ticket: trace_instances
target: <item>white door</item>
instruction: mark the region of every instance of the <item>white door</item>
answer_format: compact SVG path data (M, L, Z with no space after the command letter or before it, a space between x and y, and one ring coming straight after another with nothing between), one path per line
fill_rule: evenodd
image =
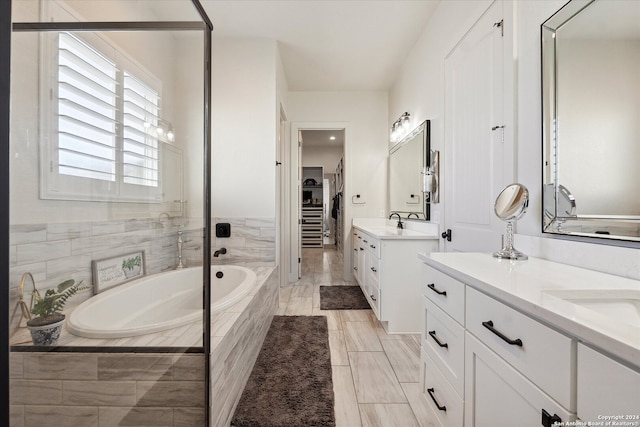
M451 241L445 241L445 251L491 252L501 248L501 238L505 226L495 215L493 209L494 200L504 186L512 182L514 165L511 133L512 119L508 121L504 114L505 86L510 94L509 86L512 77L504 75L506 26L503 20L503 2L495 2L480 18L453 50L445 60L445 146L444 150L445 188L444 206L445 212L445 229L451 229Z

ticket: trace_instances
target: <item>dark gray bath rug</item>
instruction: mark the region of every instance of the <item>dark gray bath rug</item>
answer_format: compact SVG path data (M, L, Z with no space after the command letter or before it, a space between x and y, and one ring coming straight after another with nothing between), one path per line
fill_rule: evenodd
M328 336L327 318L323 316L274 316L273 320L232 419L231 426L240 427L270 427L335 426L332 374Z
M361 309L369 309L370 306L359 286L320 286L320 310L338 310Z

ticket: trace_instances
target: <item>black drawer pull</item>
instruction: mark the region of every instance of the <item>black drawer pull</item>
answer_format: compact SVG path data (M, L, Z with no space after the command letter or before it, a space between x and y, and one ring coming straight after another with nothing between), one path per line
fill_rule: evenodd
M364 251L364 248L360 247L360 249L359 247L360 251Z
M371 267L370 267L373 272L377 272L377 271L373 266Z
M435 283L431 283L426 286L435 292L440 295L446 296L447 295L446 291L440 291L435 288Z
M374 249L376 248L376 246L371 244L369 246Z
M513 340L509 338L499 331L494 328L493 322L491 320L484 322L481 322L483 326L488 329L496 335L506 342L511 345L516 345L522 347L523 343L521 339L517 339Z
M428 392L433 401L439 410L447 412L446 411L446 406L441 406L436 399L434 395L434 388L431 388L427 389Z
M373 301L377 301L377 300L374 296L374 294L371 294L370 296Z
M364 243L368 243L368 241L364 239L363 240Z
M448 348L448 344L446 343L443 344L437 337L436 335L436 331L435 330L427 332L440 347Z

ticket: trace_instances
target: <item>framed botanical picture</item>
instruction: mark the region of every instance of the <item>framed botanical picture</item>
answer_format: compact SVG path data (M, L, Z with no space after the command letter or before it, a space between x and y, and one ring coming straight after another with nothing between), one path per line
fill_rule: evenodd
M145 255L145 250L129 253L105 259L92 261L92 269L94 289L94 293L97 294L115 286L125 283L143 276L146 274Z

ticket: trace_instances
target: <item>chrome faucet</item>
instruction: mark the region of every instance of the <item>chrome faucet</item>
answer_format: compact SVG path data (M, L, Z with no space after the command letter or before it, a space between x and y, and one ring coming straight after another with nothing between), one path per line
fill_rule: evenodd
M223 247L218 250L215 251L213 255L213 257L218 257L227 253L227 249Z
M390 214L389 218L390 220L393 216L397 216L398 218L397 228L399 229L403 229L403 223L402 223L400 214L398 212L394 212Z

